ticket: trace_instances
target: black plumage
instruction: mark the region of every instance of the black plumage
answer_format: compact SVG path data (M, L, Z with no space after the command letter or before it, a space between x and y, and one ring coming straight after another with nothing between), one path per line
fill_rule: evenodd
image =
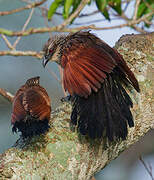
M81 97L77 95L72 96L71 100L73 104L73 108L71 116L71 123L78 126L78 131L83 135L88 134L90 138L94 139L103 137L103 131L105 136L107 136L112 142L115 138L119 139L122 138L123 140L126 139L128 131L127 128L127 122L130 128L134 126L132 114L130 109L133 105L132 101L128 94L124 88L121 84L122 82L129 85L126 78L122 79L122 77L119 73L119 70L115 68L113 72L107 75L108 76L105 80L98 92L92 92L88 98Z

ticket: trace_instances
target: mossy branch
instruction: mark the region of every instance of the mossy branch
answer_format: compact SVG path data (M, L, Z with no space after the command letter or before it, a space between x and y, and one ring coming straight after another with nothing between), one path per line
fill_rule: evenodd
M109 143L104 139L99 142L92 142L83 137L79 138L76 132L71 132L69 125L71 109L71 105L65 103L58 107L56 111L52 113L51 122L51 130L44 136L34 138L25 142L21 139L18 140L14 148L9 149L0 155L0 179L50 179L57 180L61 179L74 180L78 179L87 180L94 174L102 169L114 159L119 156L120 153L135 143L150 130L154 128L154 117L153 110L154 102L153 91L154 84L153 69L154 63L153 65L154 53L153 55L154 32L146 35L125 35L117 42L115 46L124 57L127 62L136 75L140 83L141 93L132 92L132 96L134 101L134 107L132 111L135 121L135 127L130 129L127 140L118 142Z

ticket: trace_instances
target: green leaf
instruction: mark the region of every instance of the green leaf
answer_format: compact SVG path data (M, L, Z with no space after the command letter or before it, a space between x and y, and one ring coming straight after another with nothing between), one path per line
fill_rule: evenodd
M140 4L139 5L137 14L137 18L139 18L145 14L149 13L150 12L151 12L154 7L154 1L152 0L145 0L147 1L141 0ZM149 4L149 5L151 8L151 9L146 5Z
M106 19L110 20L109 14L107 8L106 9L107 4L107 0L96 0L96 5L97 7L104 16Z
M154 9L154 3L152 4L151 5L151 9L149 8L146 9L144 14L147 14L153 11L151 10ZM154 16L154 14L152 15L147 18L149 22L150 21L151 22L153 20ZM145 26L148 28L152 25L145 23Z
M121 15L122 11L121 6L121 0L109 0L108 3L109 6L114 9L117 13Z
M70 13L70 9L73 4L74 0L65 0L64 5L63 15L64 19L67 19L68 18Z
M107 5L107 0L96 0L96 4L98 8L101 12L103 12Z
M147 2L149 5L152 4L150 5L154 4L154 1L152 0L147 0Z
M88 3L88 5L91 5L92 1L93 0L90 0Z
M147 1L142 0L141 1L138 8L137 17L138 18L142 17L142 16L147 14L151 12L152 12L152 11L154 8L154 1L152 0L145 0ZM154 16L154 15L152 15L146 19L149 21L153 21L152 20ZM150 26L150 24L144 23L144 24L148 29ZM149 4L150 8L149 8L147 4Z
M103 12L102 13L105 17L107 19L110 21L110 19L109 14L107 9L105 8Z
M73 4L73 8L70 14L71 14L76 10L79 5L81 1L82 0L74 0ZM74 17L73 20L69 23L72 24L75 19Z
M137 14L137 18L139 18L144 14L147 7L145 4L146 3L141 3L138 8Z
M76 10L79 5L81 1L82 0L74 0L73 4L73 8L71 14Z
M50 6L49 10L48 11L48 20L52 20L51 19L53 15L56 11L59 6L62 2L64 0L55 0Z

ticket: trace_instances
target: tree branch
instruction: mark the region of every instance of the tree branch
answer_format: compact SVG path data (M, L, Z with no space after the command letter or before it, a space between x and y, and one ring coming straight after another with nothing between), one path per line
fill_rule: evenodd
M96 23L104 21L106 21L105 17L104 19L98 19L97 17L97 20L92 20L79 23L73 23L73 25L75 25L80 26L78 25L82 26L80 25L91 24ZM121 18L117 17L116 18L112 18L111 21L118 20Z
M126 23L118 25L107 27L97 27L94 25L87 26L83 26L75 28L63 28L62 30L62 27L66 26L68 22L69 21L73 18L72 17L67 21L66 21L60 25L53 27L47 28L49 27L39 28L31 28L27 30L23 31L11 31L6 29L0 28L0 34L3 34L9 36L25 36L33 34L41 33L52 32L52 31L57 32L74 32L85 29L103 30L113 29L125 27L130 26L137 24L138 24L143 21L149 17L153 15L153 12L151 12L141 17L140 19L134 20L131 21L131 20Z
M40 59L42 58L42 52L30 51L22 51L12 50L10 51L0 51L0 56L6 56L4 55L13 56L32 56L37 58Z
M11 10L10 11L6 11L0 12L0 16L8 15L11 14L15 13L28 9L34 8L41 5L48 0L43 0L39 2L36 2L32 3L20 8Z
M9 92L8 92L5 90L1 88L0 89L0 95L1 95L7 99L8 101L13 102L14 95L13 95Z
M139 5L141 0L136 0L135 8L133 18L133 20L136 20L137 18L137 14Z
M2 38L5 42L9 49L14 50L14 48L10 42L3 33L2 35L1 33Z
M81 17L79 18L83 17L87 17L88 15L88 17L91 16L95 15L96 14L100 13L100 11L98 10L96 10L90 13L82 14L77 17Z
M56 180L62 179L83 180L89 180L91 176L102 169L114 159L119 156L119 154L136 142L151 129L154 129L153 107L154 103L152 94L154 85L153 74L153 67L154 65L152 60L153 56L153 51L154 33L143 35L125 35L117 42L115 47L122 55L136 75L140 83L141 94L137 94L134 90L131 94L134 104L132 111L135 122L135 127L129 129L128 138L124 141L115 142L111 143L107 142L105 138L101 141L92 141L80 136L75 132L71 132L69 126L71 109L71 105L66 103L61 104L52 114L50 123L51 127L49 131L45 136L35 137L30 140L24 140L20 138L15 145L15 147L8 150L0 156L0 177L5 180L12 179L18 179L18 180L35 178L40 179L48 179L48 178Z
M22 29L22 31L24 31L29 23L32 17L34 10L34 8L32 8L28 18L27 19ZM14 50L15 49L17 44L18 44L21 38L21 36L19 36L16 40L13 45Z

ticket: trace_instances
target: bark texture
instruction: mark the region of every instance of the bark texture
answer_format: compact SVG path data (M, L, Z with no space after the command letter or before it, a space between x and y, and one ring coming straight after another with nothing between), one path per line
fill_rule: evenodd
M135 74L140 84L141 93L139 94L134 91L131 92L131 96L134 102L134 107L132 110L135 122L135 127L130 129L127 140L117 142L109 143L105 138L100 141L91 141L84 137L78 136L77 132L72 132L69 127L69 122L71 110L71 105L68 103L61 104L52 115L50 125L51 123L51 128L45 136L35 137L33 139L24 141L20 138L13 147L9 149L0 155L0 179L16 179L20 180L27 179L42 179L65 180L63 179L72 180L88 180L94 174L102 169L114 159L119 156L120 153L136 142L150 130L154 128L154 33L148 33L150 34L138 35L128 35L122 36L115 46L115 47L124 57Z

